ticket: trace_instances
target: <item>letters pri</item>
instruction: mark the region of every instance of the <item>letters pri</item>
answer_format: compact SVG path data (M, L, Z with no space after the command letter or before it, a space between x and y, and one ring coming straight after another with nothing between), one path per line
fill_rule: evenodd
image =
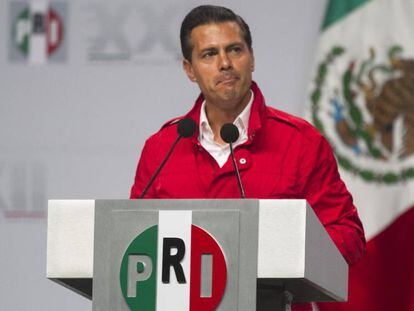
M120 270L120 287L126 302L132 311L153 311L167 310L176 311L195 310L200 311L215 310L219 305L224 294L227 280L227 270L225 257L218 243L208 232L192 223L192 211L159 211L159 223L147 229L141 233L130 243L123 257Z

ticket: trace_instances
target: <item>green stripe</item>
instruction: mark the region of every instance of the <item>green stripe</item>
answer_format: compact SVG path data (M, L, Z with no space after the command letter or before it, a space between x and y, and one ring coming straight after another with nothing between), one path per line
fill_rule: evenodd
M151 311L156 310L156 289L157 275L156 271L157 267L157 252L158 230L158 225L154 225L143 232L134 239L128 247L122 259L120 273L120 280L121 290L126 302L130 308L130 310ZM152 272L150 276L147 280L141 282L137 282L136 289L137 297L127 297L128 273L128 265L129 255L145 255L150 257L152 261ZM137 270L144 268L142 265L137 265Z
M372 0L329 0L329 2L325 16L324 22L322 26L322 30L324 30L360 6Z

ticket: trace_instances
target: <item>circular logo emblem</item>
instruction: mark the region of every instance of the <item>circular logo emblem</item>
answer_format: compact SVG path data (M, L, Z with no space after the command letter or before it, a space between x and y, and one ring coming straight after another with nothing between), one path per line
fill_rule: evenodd
M46 51L47 55L53 54L59 47L63 39L63 25L62 20L56 11L50 8L45 14L37 13L32 14L28 8L24 8L18 15L13 24L13 39L14 43L23 55L27 56L30 48L30 35L45 36L46 46Z
M373 48L368 49L366 59L352 59L343 46L335 46L329 52L323 61L319 64L314 87L311 94L311 110L313 123L331 143L340 166L369 182L392 184L409 179L414 178L414 58L405 57L401 46L392 46L386 51L378 51Z
M158 224L147 229L137 236L129 245L123 257L120 269L120 285L122 293L127 304L132 311L147 311L156 310L157 299L168 301L168 292L174 292L174 287L185 286L189 285L189 289L186 293L187 297L182 297L189 300L189 310L215 310L220 303L226 286L227 272L225 257L218 243L211 235L201 228L195 225L191 225L191 250L187 246L182 239L175 237L165 237L159 240L158 233ZM187 272L181 262L185 256L190 256L190 268ZM206 284L210 289L208 295L203 294L202 284ZM161 291L157 293L160 283L164 286L170 287L168 291ZM158 248L158 243L162 243L162 247ZM161 255L157 252L161 249ZM161 267L158 272L157 267ZM175 310L172 305L171 310ZM207 260L203 260L207 256Z

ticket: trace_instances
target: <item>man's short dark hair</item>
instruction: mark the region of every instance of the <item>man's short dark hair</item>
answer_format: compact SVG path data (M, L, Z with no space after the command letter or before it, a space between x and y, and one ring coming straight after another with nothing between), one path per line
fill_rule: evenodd
M191 31L198 26L214 23L233 22L237 23L241 30L243 38L250 50L252 49L252 40L249 27L243 19L231 10L225 7L209 5L202 5L193 9L187 14L182 23L180 33L181 46L183 57L191 62L191 56L193 48L191 40Z

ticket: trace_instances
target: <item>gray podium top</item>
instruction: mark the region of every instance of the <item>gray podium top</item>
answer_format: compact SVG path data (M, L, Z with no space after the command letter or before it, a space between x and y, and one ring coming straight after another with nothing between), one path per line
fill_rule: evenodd
M257 234L257 247L257 268L256 276L259 284L282 285L293 294L295 301L343 301L347 300L348 266L312 210L305 200L242 200L242 204L253 206L258 215ZM153 209L157 206L173 210L205 208L210 205L217 210L223 201L225 206L240 205L241 200L50 200L48 210L47 277L89 298L92 298L92 281L94 269L94 242L96 214L95 206L113 205L121 209L142 208ZM239 223L242 231L248 220L244 219Z

